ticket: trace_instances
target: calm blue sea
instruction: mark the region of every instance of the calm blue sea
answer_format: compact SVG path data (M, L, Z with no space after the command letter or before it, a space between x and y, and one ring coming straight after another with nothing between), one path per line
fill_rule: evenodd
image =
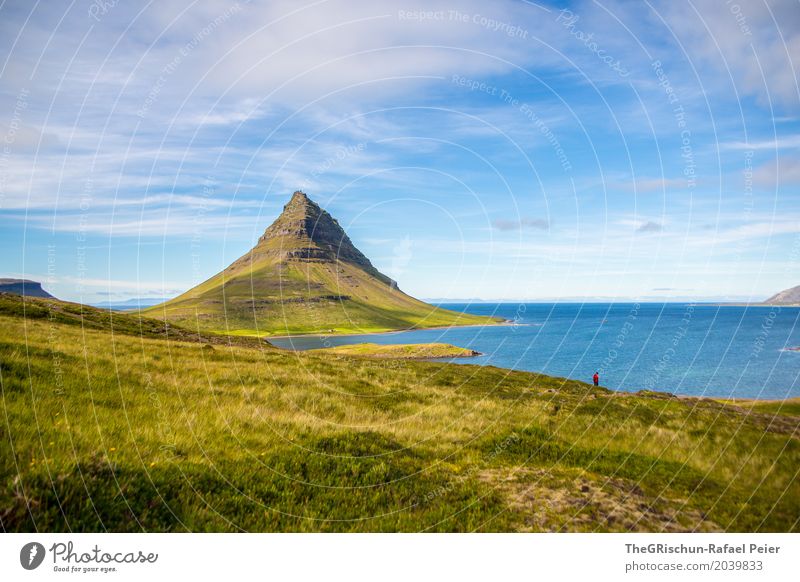
M800 345L800 308L721 306L706 304L678 304L626 303L598 304L539 303L523 304L502 303L498 304L442 304L447 308L482 315L496 315L512 321L511 325L427 330L356 336L319 338L306 337L272 341L278 346L300 350L364 342L391 344L444 342L476 350L486 355L475 358L452 360L456 363L490 365L517 370L526 370L590 382L594 372L599 370L602 386L622 391L653 390L696 396L778 399L800 396L800 353L786 349Z

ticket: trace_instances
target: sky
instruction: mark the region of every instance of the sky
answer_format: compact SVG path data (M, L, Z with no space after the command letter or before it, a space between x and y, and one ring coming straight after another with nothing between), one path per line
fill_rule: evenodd
M800 282L800 6L796 0L607 1L558 3L511 1L407 2L403 1L135 2L76 0L72 2L3 1L0 16L0 276L36 279L59 298L89 303L176 295L212 276L250 249L296 190L301 189L338 219L358 248L407 292L420 298L504 300L759 300Z

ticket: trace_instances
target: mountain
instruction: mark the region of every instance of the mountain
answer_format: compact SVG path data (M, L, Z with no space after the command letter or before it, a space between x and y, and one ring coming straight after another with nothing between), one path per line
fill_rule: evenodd
M269 226L253 248L220 273L185 293L161 305L146 309L143 313L183 324L191 328L238 334L352 333L446 326L495 323L496 319L459 313L432 306L403 293L394 281L377 270L363 253L357 249L337 221L299 190L284 207L282 214Z
M782 291L776 294L765 301L764 304L773 305L800 305L800 286L796 286Z
M90 304L94 307L119 311L136 310L160 304L169 300L165 298L133 298L122 301L107 301Z
M52 298L54 297L41 288L41 283L25 279L4 278L0 278L0 293L8 293L25 296L45 298Z

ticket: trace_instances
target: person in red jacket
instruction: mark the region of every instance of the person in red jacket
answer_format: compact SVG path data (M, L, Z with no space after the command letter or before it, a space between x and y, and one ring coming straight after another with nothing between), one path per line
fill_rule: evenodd
M599 384L599 373L596 371L593 376L593 382L594 386L598 386Z

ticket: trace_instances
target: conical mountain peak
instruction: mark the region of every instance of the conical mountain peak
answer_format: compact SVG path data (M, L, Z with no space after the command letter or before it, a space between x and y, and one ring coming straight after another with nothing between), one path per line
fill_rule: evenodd
M221 272L165 304L150 308L177 322L188 322L203 329L224 330L260 334L265 332L304 333L330 332L334 330L371 331L488 322L487 318L452 312L428 305L402 292L390 278L380 273L356 247L336 220L303 192L296 191L284 207L282 212L267 229L253 248Z
M285 205L281 214L265 232L259 241L284 235L307 236L311 238L318 224L323 218L323 214L333 220L328 213L324 211L303 192L295 191L289 202Z
M311 204L311 200L308 198L307 194L299 190L294 192L290 201L289 204Z
M270 257L281 262L324 262L333 263L341 261L355 265L388 284L391 280L377 271L366 256L357 249L336 219L312 200L303 191L296 191L277 218L265 231L254 248L248 253L230 266L228 271Z

